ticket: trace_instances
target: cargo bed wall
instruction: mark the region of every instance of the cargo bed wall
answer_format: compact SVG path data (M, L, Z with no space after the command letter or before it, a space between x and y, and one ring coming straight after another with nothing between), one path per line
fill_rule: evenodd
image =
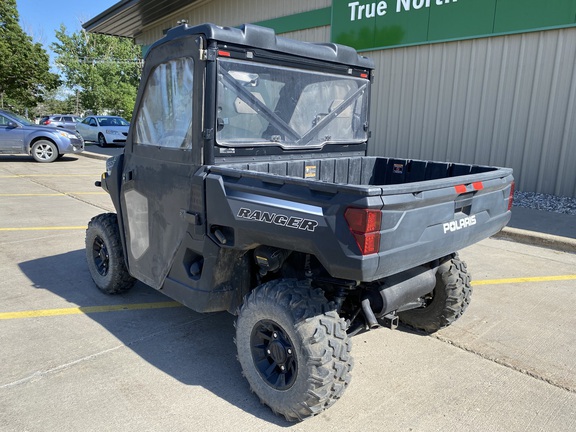
M412 183L494 171L498 168L484 166L439 162L361 156L359 157L347 157L331 159L318 159L287 161L244 163L220 165L221 167L258 172L281 176L308 179L313 179L336 184L379 186Z

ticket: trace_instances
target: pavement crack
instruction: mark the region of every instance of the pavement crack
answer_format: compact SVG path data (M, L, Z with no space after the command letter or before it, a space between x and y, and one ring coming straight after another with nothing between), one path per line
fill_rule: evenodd
M66 363L49 369L35 372L25 377L12 382L0 385L0 390L6 389L29 383L61 371L69 369L77 365L94 359L126 347L130 348L131 346L156 337L171 333L175 329L185 327L203 320L208 319L208 316L200 316L180 324L167 326L162 329L135 339L123 344L118 345L107 349Z
M75 365L85 362L116 350L121 348L126 345L119 345L112 348L96 353L81 358L58 366L53 368L42 371L37 371L30 375L10 383L4 384L0 386L0 389L4 389L13 387L43 378L45 376L67 369Z
M440 341L451 345L457 348L477 356L485 360L489 361L540 381L567 392L574 394L576 394L576 389L559 383L549 378L544 377L534 372L514 365L502 359L496 358L471 348L461 343L438 334L430 335L430 336Z

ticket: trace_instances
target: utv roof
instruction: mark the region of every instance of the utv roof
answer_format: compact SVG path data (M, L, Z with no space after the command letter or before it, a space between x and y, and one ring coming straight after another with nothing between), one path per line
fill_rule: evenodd
M294 40L276 35L273 29L250 24L244 24L238 28L218 26L210 23L195 26L181 25L169 30L164 38L156 42L151 48L177 38L193 35L203 34L206 39L228 44L266 50L281 53L288 54L369 69L374 69L374 64L372 60L358 54L356 50L347 46L331 43L311 43Z

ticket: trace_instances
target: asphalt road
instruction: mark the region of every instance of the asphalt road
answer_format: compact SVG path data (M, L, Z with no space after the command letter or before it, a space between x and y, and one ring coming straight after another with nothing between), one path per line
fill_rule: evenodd
M353 338L355 366L351 385L342 399L324 413L302 423L290 424L275 416L252 395L240 372L233 341L233 317L225 313L200 315L178 305L141 283L127 294L106 297L92 283L84 259L84 228L93 215L113 210L109 197L93 185L104 169L104 161L74 155L51 164L39 164L20 156L0 156L0 265L2 270L0 312L0 431L279 431L575 431L576 423L576 255L491 238L460 252L474 278L473 300L465 315L452 326L428 337L405 329L379 329Z
M124 150L124 146L110 145L105 146L107 147L100 147L95 143L89 142L85 144L85 150L88 152L94 153L106 156L114 156L122 154Z

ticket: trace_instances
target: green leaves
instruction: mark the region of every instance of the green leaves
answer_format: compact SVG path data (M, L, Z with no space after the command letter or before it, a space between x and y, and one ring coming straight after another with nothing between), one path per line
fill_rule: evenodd
M67 34L65 25L61 25L60 29L56 31L57 42L51 45L56 55L56 63L62 72L66 85L72 89L79 91L79 97L83 108L98 113L106 112L121 115L127 119L131 118L141 71L141 49L129 39L105 35L88 33L82 30L71 34Z
M15 0L3 0L0 5L0 105L16 111L22 111L26 108L34 106L43 100L46 92L57 87L60 83L57 75L50 72L48 55L40 43L33 43L32 38L25 33L20 26L18 13Z

